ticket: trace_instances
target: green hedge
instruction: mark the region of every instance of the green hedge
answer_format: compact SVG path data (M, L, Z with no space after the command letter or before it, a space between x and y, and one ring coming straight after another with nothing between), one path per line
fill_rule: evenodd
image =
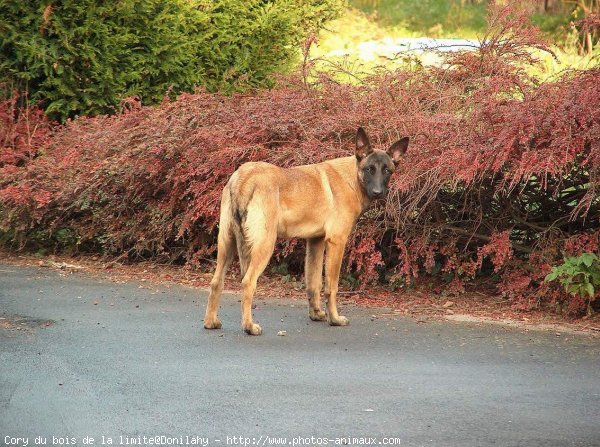
M137 96L146 104L158 103L169 90L173 95L201 85L211 91L230 91L269 85L269 74L287 69L294 62L299 42L341 11L343 0L97 0L4 0L0 13L0 82L15 90L28 91L31 99L40 101L51 118L62 120L75 115L93 115L113 112L123 98Z

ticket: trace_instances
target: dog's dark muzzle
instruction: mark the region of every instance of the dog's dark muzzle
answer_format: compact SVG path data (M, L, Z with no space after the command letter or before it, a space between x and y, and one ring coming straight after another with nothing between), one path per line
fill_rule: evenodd
M371 199L376 200L385 198L387 194L387 190L372 190L369 195Z

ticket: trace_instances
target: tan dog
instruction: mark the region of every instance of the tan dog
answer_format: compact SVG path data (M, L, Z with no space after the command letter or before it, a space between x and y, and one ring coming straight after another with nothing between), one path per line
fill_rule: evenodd
M332 159L321 163L284 169L265 162L251 162L243 164L232 176L223 190L221 202L217 263L204 320L204 327L208 329L222 328L217 313L226 271L232 259L236 246L240 262L242 279L242 328L250 335L261 335L262 328L252 321L251 308L257 281L271 258L277 238L304 238L307 242L305 266L305 280L309 303L309 318L315 321L328 320L330 325L343 326L349 323L348 319L338 314L336 297L342 259L346 242L358 218L374 200L385 196L390 178L408 145L408 137L403 138L390 146L387 151L373 150L363 129L357 131L355 156ZM327 300L327 314L322 310L320 294L322 283L324 251L327 250L326 267L325 296Z

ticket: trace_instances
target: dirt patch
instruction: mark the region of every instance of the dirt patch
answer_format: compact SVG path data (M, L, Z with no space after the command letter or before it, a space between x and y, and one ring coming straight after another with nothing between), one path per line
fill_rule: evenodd
M41 328L45 328L50 326L55 323L52 320L38 319L33 318L24 316L10 315L11 316L5 315L0 318L0 329L14 331L18 331L31 332L36 329Z
M586 326L582 324L556 323L531 323L524 321L509 319L495 319L488 317L477 316L461 314L449 315L444 317L446 320L458 322L481 323L499 325L504 327L508 327L521 329L541 331L554 332L556 336L567 335L590 335L600 337L600 328L590 326Z

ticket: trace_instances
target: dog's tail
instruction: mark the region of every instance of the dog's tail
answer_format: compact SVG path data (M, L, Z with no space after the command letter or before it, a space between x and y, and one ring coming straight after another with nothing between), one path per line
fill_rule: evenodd
M248 225L248 209L254 195L254 185L247 185L248 182L241 183L239 177L239 173L237 170L228 183L228 188L230 209L227 211L229 215L231 223L231 228L235 238L240 265L241 277L243 278L247 270L249 264L252 247L251 229ZM247 187L249 191L244 191Z
M230 188L230 199L231 207L230 211L231 215L232 228L235 238L240 265L241 277L243 278L247 270L250 259L250 255L251 249L250 240L247 236L248 230L246 227L247 210L245 206L238 201L236 196Z
M231 206L230 213L233 233L235 236L242 278L244 278L253 255L261 259L270 247L272 253L272 246L276 237L277 218L274 209L274 202L276 198L272 190L268 190L268 185L263 185L258 178L249 178L244 176L244 181L240 181L240 177L234 173L229 184L230 201Z

